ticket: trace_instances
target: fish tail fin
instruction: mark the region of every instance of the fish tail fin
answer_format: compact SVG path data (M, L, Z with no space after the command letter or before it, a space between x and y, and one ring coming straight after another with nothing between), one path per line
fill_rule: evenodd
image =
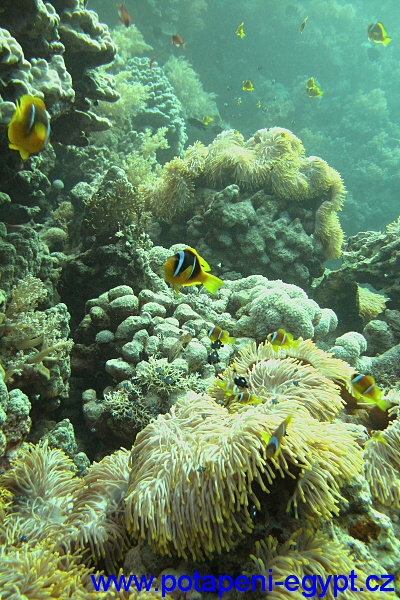
M235 337L229 336L231 337L227 337L227 342L231 344L234 344L236 341L236 337Z
M392 406L392 403L389 402L380 398L375 401L375 402L379 409L385 412Z
M213 275L208 273L204 273L204 275L202 279L201 278L201 282L204 286L210 293L214 293L222 286L224 282L219 278Z
M185 42L181 44L182 49L186 49L187 43L189 42Z
M385 46L393 39L389 37L385 37L382 43L383 43L384 47Z
M246 403L249 404L259 404L263 403L263 400L262 400L258 398L255 397L253 398Z

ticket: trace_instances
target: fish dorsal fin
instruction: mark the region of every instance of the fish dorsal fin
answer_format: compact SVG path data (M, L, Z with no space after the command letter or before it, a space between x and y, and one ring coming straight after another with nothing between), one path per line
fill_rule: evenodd
M205 259L202 258L195 249L191 248L186 248L189 250L196 256L202 269L205 271L209 271L212 269L211 268Z

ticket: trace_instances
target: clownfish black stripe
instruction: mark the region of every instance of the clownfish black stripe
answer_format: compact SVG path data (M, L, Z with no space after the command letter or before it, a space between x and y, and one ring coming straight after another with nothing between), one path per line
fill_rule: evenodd
M173 276L175 277L177 276L191 266L191 270L187 280L198 276L201 270L199 262L195 254L187 250L180 250L175 256L176 259Z

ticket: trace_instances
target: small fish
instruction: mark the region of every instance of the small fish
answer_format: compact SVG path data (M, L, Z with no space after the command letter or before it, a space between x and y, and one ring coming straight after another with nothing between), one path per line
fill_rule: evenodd
M172 346L168 352L168 361L169 363L176 359L181 352L182 354L182 349L190 342L193 336L189 332L185 332Z
M153 66L157 64L156 61L156 57L153 57L149 59L149 67L152 68Z
M155 370L157 371L159 378L163 381L168 385L172 385L175 384L175 380L169 375L165 376L162 369L160 367L156 367Z
M247 391L244 391L239 393L236 397L236 398L240 403L245 405L248 404L258 403L262 403L262 400L251 394Z
M213 118L207 115L206 114L203 118L203 124L206 125L207 125L214 120Z
M242 85L242 89L246 91L253 91L254 89L254 87L251 81L252 80L245 80L247 81L243 81Z
M182 38L177 34L173 34L171 37L171 44L181 48L185 49L186 46L188 42L184 42Z
M212 342L216 341L220 341L222 345L228 342L229 343L234 344L236 340L236 338L234 337L230 337L228 331L224 330L217 326L216 326L212 328L211 327L207 334L211 341Z
M121 5L117 4L116 5L118 9L119 21L125 25L125 27L129 27L132 22L132 19L129 13L126 9L125 7L125 3L124 1Z
M220 360L217 350L214 350L214 351L208 354L207 359L208 364L216 364L221 361Z
M278 329L278 330L268 335L267 339L270 343L275 351L278 351L279 348L288 348L292 347L295 348L299 345L299 340L294 340L292 334L288 333L283 329Z
M221 341L217 339L212 342L211 343L211 348L214 349L220 349L222 345Z
M370 438L385 444L388 445L388 443L381 430L371 430L370 433Z
M302 22L299 27L299 32L302 33L303 33L304 29L306 25L306 23L309 17L307 15Z
M9 148L18 150L22 159L25 160L32 154L40 152L46 145L48 141L50 133L50 118L45 106L43 100L35 96L26 94L16 101L16 109L8 126Z
M242 102L242 99L243 98L239 97L237 99L237 103L239 106Z
M256 105L258 109L259 108L263 108L262 107L261 101L257 101Z
M382 23L378 22L379 23L373 23L368 25L367 30L368 36L368 40L373 41L377 43L381 43L385 46L393 39L389 37L385 34L387 33Z
M237 35L242 38L246 35L244 31L244 22L243 22L237 27L236 31L236 35Z
M247 388L248 386L248 384L245 378L241 376L235 376L233 381L236 386L240 388Z
M281 449L281 441L283 437L286 433L287 427L292 420L292 415L288 415L284 421L282 421L275 431L269 437L265 432L261 432L261 435L267 445L266 452L266 456L269 458L277 457Z
M201 121L198 119L191 117L190 116L187 120L188 123L194 127L201 130L206 130L207 128L205 124Z
M305 90L307 95L310 97L316 97L321 95L324 93L321 89L316 83L314 77L310 77L307 81Z
M364 401L376 404L382 411L387 411L392 405L391 403L382 399L382 390L377 386L374 378L370 375L359 374L355 373L351 380L351 394L358 400L364 400Z
M239 394L240 392L240 387L235 384L233 380L219 380L217 379L214 383L224 391L226 396L230 396Z
M164 264L164 272L166 281L172 284L176 292L179 292L178 285L186 286L202 284L209 292L214 293L225 283L219 278L207 272L211 269L208 263L199 255L195 249L189 247L181 250L167 260Z

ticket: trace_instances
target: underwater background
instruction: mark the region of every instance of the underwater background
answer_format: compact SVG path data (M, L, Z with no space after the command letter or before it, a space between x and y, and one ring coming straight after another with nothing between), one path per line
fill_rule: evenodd
M327 0L287 1L126 0L123 4L101 0L2 0L0 8L0 598L5 600L76 599L177 600L327 598L382 600L400 596L400 202L399 6L397 2ZM155 577L148 589L96 589L96 576ZM296 577L302 587L262 589L271 572L276 581ZM240 577L261 577L254 589L240 587ZM163 585L187 579L187 589ZM236 583L223 591L221 577ZM196 590L194 572L205 584ZM352 572L358 586L349 586Z

